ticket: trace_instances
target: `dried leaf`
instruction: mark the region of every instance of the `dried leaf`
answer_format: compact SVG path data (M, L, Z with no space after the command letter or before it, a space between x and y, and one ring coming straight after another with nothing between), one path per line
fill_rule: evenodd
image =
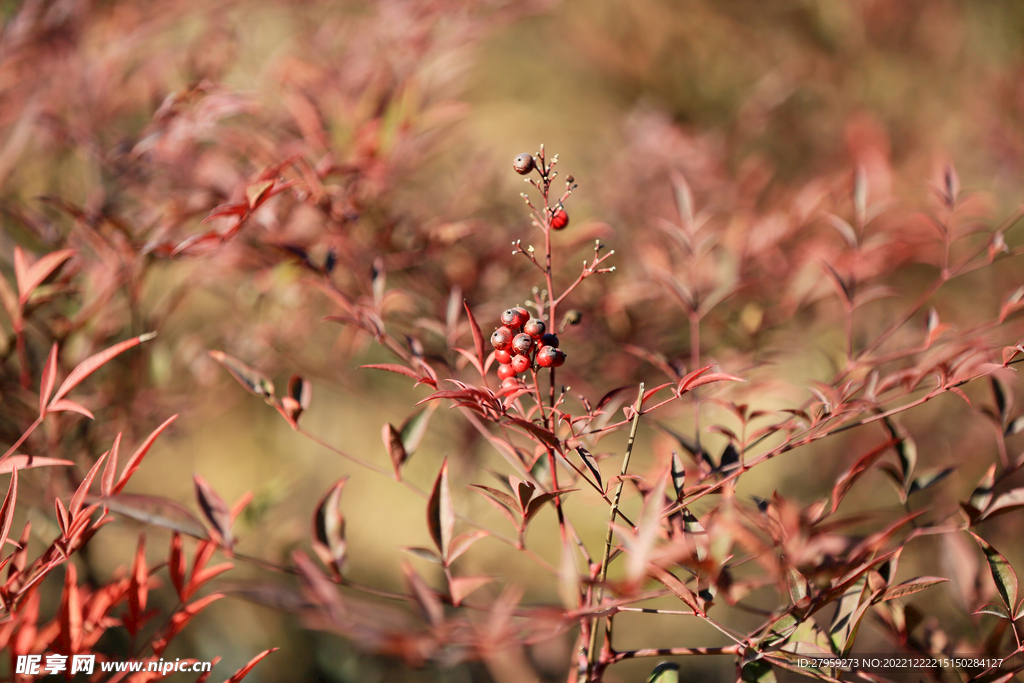
M121 353L156 337L156 332L150 332L116 344L104 350L85 359L74 368L54 395L50 404L51 408L70 391L95 371Z
M451 499L448 478L448 463L446 458L435 481L428 501L427 514L428 527L432 538L442 558L447 558L454 529L455 514Z
M200 475L194 473L194 480L197 499L201 509L225 548L230 550L234 541L231 531L231 517L229 508L224 501Z
M235 358L219 350L208 351L209 356L225 367L234 378L251 393L266 398L272 398L274 394L274 385L266 375Z

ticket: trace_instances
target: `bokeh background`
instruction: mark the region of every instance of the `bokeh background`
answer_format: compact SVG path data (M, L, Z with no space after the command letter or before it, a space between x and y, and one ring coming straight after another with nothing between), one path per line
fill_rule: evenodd
M308 543L312 506L335 479L350 475L344 495L352 579L400 590L402 546L429 545L423 501L388 479L359 469L292 431L275 411L243 391L206 353L218 348L260 368L280 384L297 372L314 384L305 428L346 451L388 466L379 428L403 421L428 392L399 377L356 368L391 359L366 336L320 318L338 312L321 291L304 284L298 249L318 264L334 249L339 286L356 296L370 296L372 259L382 257L388 274L394 329L421 338L430 352L443 354L443 322L453 287L468 298L485 328L540 283L508 245L537 238L518 195L525 187L509 166L513 156L543 143L580 185L570 204L571 228L555 237L566 283L597 238L616 250L616 273L585 283L570 303L584 319L565 334L568 384L592 401L617 386L664 377L642 348L679 367L691 365L692 333L663 275L692 280L709 295L737 289L704 323L699 357L753 380L733 396L770 409L798 405L807 398L806 381L830 377L842 352L842 320L818 258L839 258L841 241L808 218L819 205L848 215L855 168L870 180L872 200L891 207L891 224L915 236L914 209L928 205L942 165L953 163L981 221L999 221L1024 198L1024 8L1020 4L942 0L660 0L289 2L27 0L0 3L0 193L4 270L10 282L14 244L38 254L66 245L81 250L29 332L31 362L41 364L53 339L71 360L134 333L160 332L143 352L100 374L87 401L99 420L49 448L87 467L121 430L133 445L173 412L182 414L133 479L132 489L192 502L192 472L201 474L230 502L250 490L256 497L238 524L241 552L280 562ZM305 626L299 617L238 598L216 603L179 637L171 656L224 657L227 672L267 647L282 647L249 675L251 681L486 681L493 674L478 663L411 668ZM939 488L937 505L955 506L996 455L990 423L949 396L907 418L924 465L960 468ZM314 202L273 203L231 243L173 253L215 205L238 200L261 170L293 154L338 167ZM427 488L444 456L453 458L456 507L498 529L507 523L466 488L503 464L457 414L441 409L407 470L408 478ZM740 493L767 497L774 489L804 505L830 490L833 477L869 444L854 435L765 465ZM978 570L954 558L976 552L956 539L923 541L905 569L933 569L939 556L956 584L930 593L927 613L955 634L973 628L964 613ZM908 240L865 270L897 293L865 310L859 333L878 331L935 273L934 258ZM933 303L943 318L965 326L989 316L1020 280L1015 264L999 263L946 289ZM681 220L672 178L684 177L723 247L698 265L672 252L660 226ZM529 604L558 603L556 583L529 560L485 539L465 559L467 570L521 581ZM681 617L623 618L622 647L719 644L716 633ZM141 527L125 520L102 530L81 560L100 581L129 563ZM24 406L14 351L6 340L0 437L13 442ZM528 649L529 662L543 680L565 680L571 633ZM853 509L892 510L899 502L877 472L851 496ZM674 446L664 433L644 428L636 471L652 472ZM603 535L603 506L584 497L569 503L588 539ZM548 510L530 534L538 553L558 563L557 529ZM704 659L686 665L709 679L729 676L730 662ZM230 581L288 581L240 562ZM25 487L41 500L62 484L28 472ZM643 680L650 662L616 666L608 680ZM692 415L681 408L660 418L680 433L693 433ZM30 513L40 536L53 527L52 506ZM167 533L147 529L154 564L166 548ZM1020 523L1006 521L993 542L1019 534ZM979 406L992 400L982 387L967 389ZM600 448L621 453L622 440L610 436Z

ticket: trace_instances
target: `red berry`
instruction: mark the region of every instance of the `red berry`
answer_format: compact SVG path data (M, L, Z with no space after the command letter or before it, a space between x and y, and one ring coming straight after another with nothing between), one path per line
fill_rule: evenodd
M516 388L521 386L519 380L514 376L506 378L502 382L502 388Z
M506 327L500 327L492 333L490 341L493 347L497 350L501 350L508 349L513 337L513 331Z
M499 379L505 380L515 376L516 372L511 365L507 364L500 364L497 372Z
M535 167L535 163L533 157L527 153L522 153L515 158L513 164L514 170L521 175L528 175Z
M551 346L557 348L559 345L559 339L555 334L551 333L547 333L542 335L539 341L540 346Z
M502 350L495 350L495 359L498 363L502 364L506 364L510 363L512 357L509 351L504 349Z
M512 348L514 352L520 355L528 355L533 348L534 344L534 339L526 333L520 333L513 338L512 343Z
M561 350L553 346L545 346L540 349L537 354L537 362L540 367L558 367L564 364L566 356Z
M541 338L544 334L546 330L546 326L544 322L539 319L534 318L527 321L524 325L523 332L529 335L535 339Z
M561 230L568 226L569 221L569 217L564 209L558 208L552 215L550 223L551 228L555 230Z
M517 307L505 310L500 317L502 324L511 329L519 329L523 324L528 319L528 315L521 315L520 313L523 309Z
M516 306L511 310L515 310L519 315L519 327L529 320L530 316L529 312L521 306Z
M530 359L524 355L517 355L512 357L511 366L516 374L524 372L530 368Z

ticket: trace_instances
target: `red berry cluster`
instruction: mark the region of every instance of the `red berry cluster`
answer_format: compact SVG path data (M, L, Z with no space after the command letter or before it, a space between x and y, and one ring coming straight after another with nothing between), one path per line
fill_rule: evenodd
M531 319L526 309L516 306L503 312L501 316L502 327L495 330L491 337L491 343L495 350L495 357L499 364L498 375L502 382L503 387L515 386L518 382L515 375L527 371L535 362L538 367L558 367L564 363L566 356L558 347L559 343L557 336L546 332L545 322L535 318Z

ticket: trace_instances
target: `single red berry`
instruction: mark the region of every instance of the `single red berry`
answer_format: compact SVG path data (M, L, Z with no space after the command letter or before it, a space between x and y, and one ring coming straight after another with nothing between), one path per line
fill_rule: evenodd
M547 333L542 335L539 341L540 346L551 346L557 348L559 345L559 340L556 334L551 333Z
M512 357L511 364L512 369L514 370L516 374L524 372L530 368L530 359L524 355L517 355Z
M499 379L505 380L515 376L516 372L511 365L507 364L500 364L497 372Z
M544 322L539 319L534 318L527 321L523 327L523 332L529 335L535 339L541 338L544 334L546 330L546 326Z
M512 356L508 350L503 349L501 350L495 350L495 359L498 363L503 364L507 364L511 362Z
M521 326L530 319L530 314L524 307L520 306L512 307L519 315L519 325Z
M492 333L490 341L493 347L497 350L501 350L508 349L511 343L513 336L513 331L506 327L500 327Z
M523 309L517 307L505 310L500 317L502 323L509 328L515 330L519 329L528 318L528 315L521 315L520 313Z
M520 333L513 338L512 343L512 350L519 355L528 355L534 346L534 339L526 333Z
M527 153L522 153L515 158L513 164L514 170L521 175L528 175L535 167L535 163L533 157Z
M514 376L512 376L507 378L502 381L502 388L516 388L521 386L519 380Z
M544 346L537 352L537 362L540 367L559 367L565 362L565 354L559 348L552 346Z
M569 217L567 213L564 209L559 208L552 215L550 223L552 229L559 230L566 228L569 223Z

